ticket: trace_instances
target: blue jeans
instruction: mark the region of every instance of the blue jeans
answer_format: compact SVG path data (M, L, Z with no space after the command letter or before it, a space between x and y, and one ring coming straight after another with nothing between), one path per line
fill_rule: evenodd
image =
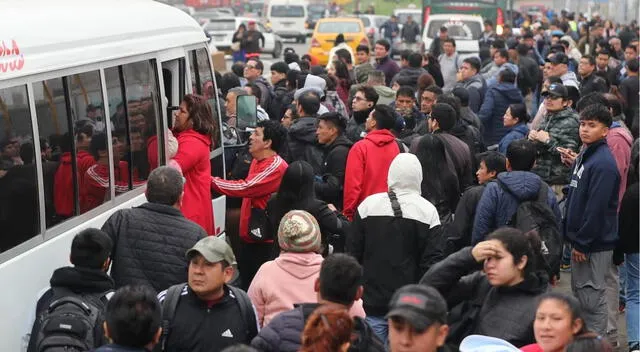
M620 304L625 304L626 302L626 267L624 264L619 266L619 282L620 286L619 295L619 300Z
M365 319L374 332L383 343L386 347L388 344L388 320L383 317L379 317L367 315Z
M561 264L568 265L572 264L571 263L571 255L572 249L570 244L566 243L565 243L563 247L562 257Z
M631 254L625 254L626 284L626 311L627 337L630 347L635 346L637 347L640 342L639 329L640 331L640 311L640 282L639 278L640 274L640 254L636 253Z

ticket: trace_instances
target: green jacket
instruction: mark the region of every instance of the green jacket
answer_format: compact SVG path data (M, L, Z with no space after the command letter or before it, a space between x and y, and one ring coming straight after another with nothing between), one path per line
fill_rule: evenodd
M546 182L551 185L563 185L568 184L571 169L563 164L561 160L560 155L556 148L560 147L570 149L577 153L581 143L579 136L579 120L578 115L572 108L567 108L555 113L547 113L540 125L540 129L549 133L550 137L549 143L535 142L538 153L535 166L531 171L537 174Z
M370 63L363 63L365 64L361 64L354 67L354 73L357 83L363 83L367 82L369 73L375 70L374 66Z

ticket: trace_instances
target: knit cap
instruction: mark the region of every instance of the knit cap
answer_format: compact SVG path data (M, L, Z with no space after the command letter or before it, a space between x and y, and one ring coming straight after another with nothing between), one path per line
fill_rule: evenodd
M278 240L280 248L287 252L296 252L300 253L313 252L320 252L321 248L321 232L317 220L308 212L301 210L292 210L285 214L281 220L278 230Z

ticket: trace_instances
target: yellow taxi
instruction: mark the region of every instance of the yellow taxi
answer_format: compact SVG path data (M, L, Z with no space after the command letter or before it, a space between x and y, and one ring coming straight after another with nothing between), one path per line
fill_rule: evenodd
M345 41L352 49L355 55L357 46L362 45L369 45L368 37L365 32L365 28L362 22L359 18L323 18L317 21L312 37L311 44L308 54L313 58L314 63L321 65L327 65L329 53L334 46L334 42L338 34L342 33L345 37Z

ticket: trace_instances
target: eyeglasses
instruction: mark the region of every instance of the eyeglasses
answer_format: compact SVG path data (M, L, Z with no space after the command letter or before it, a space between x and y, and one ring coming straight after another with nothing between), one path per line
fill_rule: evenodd
M243 68L248 69L255 69L256 67L257 66L249 65L245 65L245 67Z
M366 98L358 97L360 96L355 96L353 99L353 100L358 101L366 101Z

